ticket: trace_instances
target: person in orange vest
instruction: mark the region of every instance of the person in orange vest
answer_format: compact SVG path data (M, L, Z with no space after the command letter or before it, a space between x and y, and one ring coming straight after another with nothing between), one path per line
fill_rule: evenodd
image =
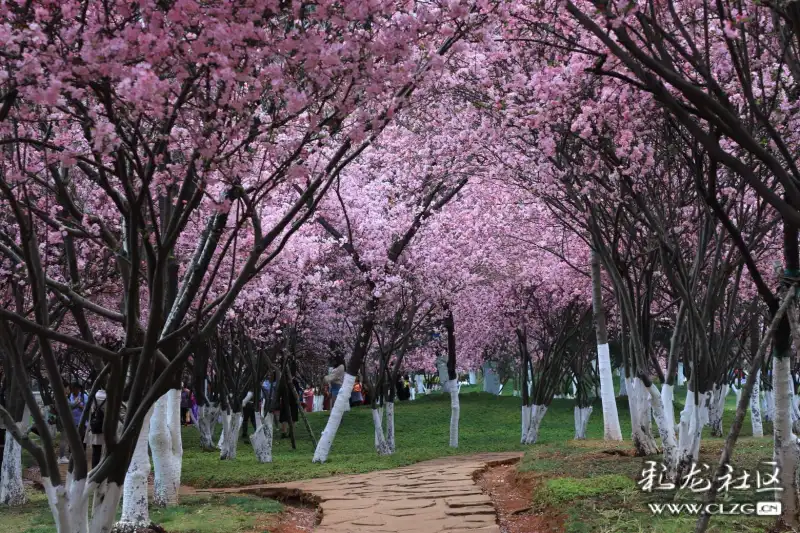
M350 406L353 407L359 405L363 403L362 387L359 376L356 376L355 381L351 395L350 402Z

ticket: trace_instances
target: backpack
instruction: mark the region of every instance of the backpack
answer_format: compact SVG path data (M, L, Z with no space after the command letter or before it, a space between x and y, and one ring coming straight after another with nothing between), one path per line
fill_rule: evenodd
M104 416L104 411L103 407L105 403L105 399L102 403L97 405L95 409L92 413L90 419L90 428L93 434L100 434L103 432Z

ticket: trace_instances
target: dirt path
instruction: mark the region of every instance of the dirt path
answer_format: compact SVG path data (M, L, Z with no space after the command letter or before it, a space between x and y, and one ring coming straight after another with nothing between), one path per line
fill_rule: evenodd
M496 511L491 499L475 484L476 476L488 466L516 462L521 457L521 453L498 453L444 458L392 470L279 484L210 490L206 492L253 493L271 497L303 497L317 501L323 517L313 533L404 533L500 533Z

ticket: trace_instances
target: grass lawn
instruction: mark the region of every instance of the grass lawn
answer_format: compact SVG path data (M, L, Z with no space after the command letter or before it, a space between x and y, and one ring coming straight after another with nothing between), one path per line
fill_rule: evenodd
M346 413L327 463L312 464L313 447L301 422L297 426L297 449L292 451L289 439L275 439L272 464L258 464L248 442L240 440L236 461L220 462L218 452L201 452L198 432L193 428L183 428L184 453L182 483L196 487L228 487L267 482L278 482L391 468L442 456L492 451L524 450L527 454L519 466L520 475L534 477L536 487L531 496L534 507L538 512L559 514L568 533L595 532L646 533L691 531L694 520L688 517L653 517L647 507L647 502L668 502L670 496L662 492L649 495L640 491L636 484L646 460L623 454L630 449L630 418L625 398L617 402L625 441L619 445L603 443L602 411L598 401L590 420L587 441L574 442L573 400L555 399L543 420L539 443L528 447L520 445L520 398L511 396L494 396L462 388L459 449L449 448L450 397L441 393L418 397L414 402L398 402L395 416L397 451L393 456L380 457L375 452L370 408L358 407ZM223 502L189 498L175 511L153 513L154 520L162 522L167 531L205 533L216 511L228 507ZM51 519L42 495L37 494L29 505L17 510L0 509L3 530L12 533L41 533L52 531ZM772 459L772 438L752 439L748 417L734 459L737 468L755 468L758 462ZM739 532L762 531L772 520L723 517L712 520L717 532ZM221 513L220 519L233 521L214 525L213 531L249 531L254 513L234 505L232 514ZM701 460L715 464L723 440L710 438L705 430ZM319 436L328 418L328 413L307 414L315 435ZM728 398L724 422L725 432L730 428L735 400L732 393ZM676 412L681 409L685 390L676 389ZM619 450L622 454L608 454L603 450ZM771 425L765 424L765 434L771 434ZM771 499L748 497L748 501ZM276 505L267 500L265 506Z
M178 506L167 509L150 508L151 519L162 526L168 533L257 533L266 532L272 517L283 509L281 504L273 500L247 495L205 495L183 496ZM3 508L0 512L0 529L5 533L57 533L44 493L37 491L29 491L30 502L24 506L13 508Z

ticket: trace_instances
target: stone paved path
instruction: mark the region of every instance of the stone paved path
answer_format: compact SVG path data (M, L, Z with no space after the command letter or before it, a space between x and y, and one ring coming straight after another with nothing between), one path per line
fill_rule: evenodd
M500 533L493 504L474 482L474 474L488 465L514 462L522 455L518 453L496 453L438 459L392 470L279 484L225 489L230 492L247 492L270 496L302 492L318 500L322 513L321 523L314 529L314 533Z

